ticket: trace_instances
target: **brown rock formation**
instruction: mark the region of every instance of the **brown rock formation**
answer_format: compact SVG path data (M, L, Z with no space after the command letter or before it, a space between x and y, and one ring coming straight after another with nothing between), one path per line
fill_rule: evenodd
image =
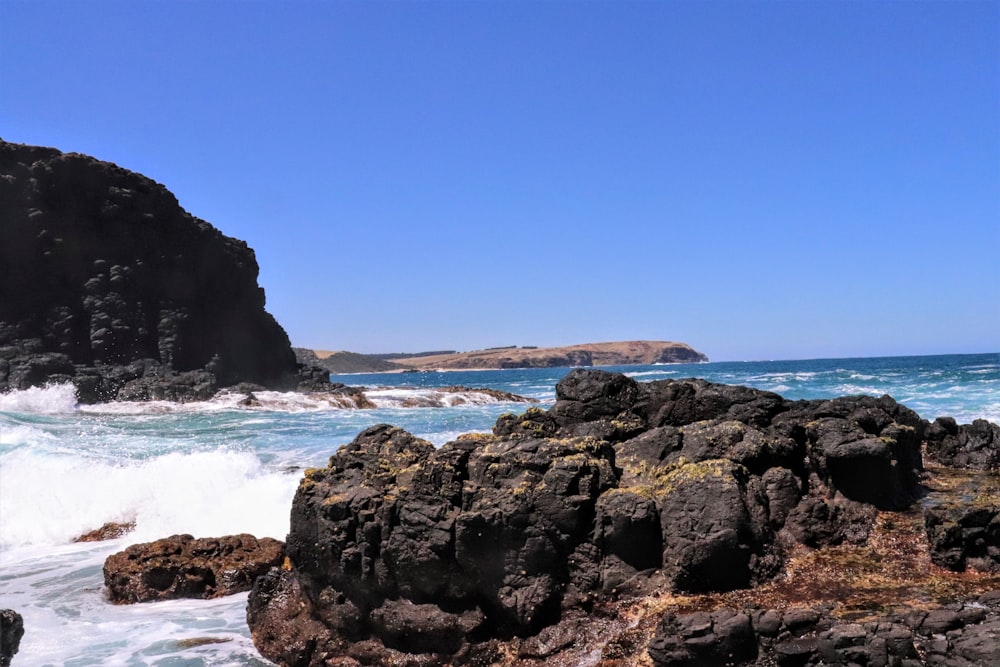
M183 598L214 598L249 590L256 578L282 562L282 542L269 538L258 539L251 535L242 534L217 538L194 539L191 535L178 535L147 543L133 545L107 558L104 567L104 578L109 598L115 603L131 603Z

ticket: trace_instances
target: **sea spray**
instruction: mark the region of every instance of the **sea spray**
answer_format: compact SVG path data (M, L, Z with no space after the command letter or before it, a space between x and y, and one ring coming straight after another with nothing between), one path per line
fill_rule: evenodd
M71 384L59 384L42 387L36 387L0 394L0 413L66 414L74 412L77 408L76 388Z
M0 529L0 548L34 545L60 545L108 522L135 522L133 541L151 540L177 533L211 536L244 532L283 539L288 529L288 510L299 477L292 473L264 469L254 454L229 451L174 453L143 461L129 461L116 464L86 458L37 453L23 449L4 456L0 502L4 514Z

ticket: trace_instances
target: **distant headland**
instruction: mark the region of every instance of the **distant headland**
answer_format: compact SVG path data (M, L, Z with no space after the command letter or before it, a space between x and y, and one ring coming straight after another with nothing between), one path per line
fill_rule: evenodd
M411 370L453 370L610 366L707 362L709 357L683 342L640 340L581 344L557 347L510 346L463 352L451 351L435 351L412 354L393 353L368 355L351 352L336 352L295 348L300 363L318 364L335 373L389 372Z

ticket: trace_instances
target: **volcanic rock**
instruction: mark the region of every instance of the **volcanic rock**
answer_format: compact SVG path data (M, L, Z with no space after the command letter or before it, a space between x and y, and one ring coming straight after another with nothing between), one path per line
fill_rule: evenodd
M990 600L984 598L969 604L856 621L835 617L823 608L752 609L741 611L728 607L707 612L665 613L657 629L648 651L655 667L791 666L848 665L932 665L947 667L1000 664L1000 612Z
M55 382L74 382L81 401L208 398L220 387L247 381L275 388L297 388L299 368L284 330L264 308L264 292L257 284L258 266L252 249L185 211L166 188L144 176L88 156L0 141L0 333L0 392ZM310 385L328 375L323 371L305 378Z
M9 667L13 657L18 651L24 633L23 618L15 611L3 608L0 612L0 667Z
M269 538L258 539L248 533L231 536L195 539L190 535L177 535L152 542L133 545L107 558L104 567L104 579L110 601L118 603L131 603L183 598L215 598L249 590L256 578L283 561L282 542Z
M293 501L286 566L258 579L248 601L248 620L256 645L269 660L299 667L327 664L492 664L501 641L516 641L524 658L560 653L568 634L600 634L592 623L618 628L617 612L607 612L622 596L727 591L766 582L782 569L787 549L865 543L880 509L907 508L920 492L922 419L890 398L848 397L827 401L787 401L773 393L688 379L640 384L627 377L598 370L576 370L559 383L554 407L499 417L493 434L467 435L438 448L392 426L370 427L331 457L328 467L307 470ZM743 612L708 620L723 631L726 655L750 655L755 644ZM692 659L713 660L714 653L694 653Z
M982 470L1000 470L1000 426L982 419L974 420L972 424L958 425L953 418L943 417L935 420L927 429L927 439L928 453L940 462L949 466Z
M925 519L932 560L939 565L955 571L964 571L969 567L982 571L1000 571L1000 502L926 508Z

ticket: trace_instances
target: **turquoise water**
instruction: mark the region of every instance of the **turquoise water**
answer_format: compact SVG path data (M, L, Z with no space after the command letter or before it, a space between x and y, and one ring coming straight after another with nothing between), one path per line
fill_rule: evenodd
M70 386L0 395L0 608L15 608L25 617L26 633L14 665L100 665L157 666L266 665L253 649L244 620L245 595L212 601L183 601L116 607L103 598L101 567L105 558L129 544L178 533L206 536L245 532L284 539L292 497L303 467L323 465L332 453L366 427L381 422L394 423L440 445L467 431L487 431L502 412L523 410L526 405L496 402L481 395L440 393L433 388L455 385L501 389L534 398L544 406L554 401L554 385L569 369L546 369L334 376L333 380L368 387L378 409L351 410L315 397L261 391L261 408L241 408L234 396L188 405L161 403L78 406ZM793 398L819 398L850 394L890 394L928 419L948 414L965 423L981 417L1000 422L1000 354L886 358L739 362L613 368L641 381L691 377L759 387ZM136 521L136 531L126 538L98 544L73 544L73 538L109 521ZM187 648L179 642L206 637L220 642ZM414 403L433 407L402 407Z

